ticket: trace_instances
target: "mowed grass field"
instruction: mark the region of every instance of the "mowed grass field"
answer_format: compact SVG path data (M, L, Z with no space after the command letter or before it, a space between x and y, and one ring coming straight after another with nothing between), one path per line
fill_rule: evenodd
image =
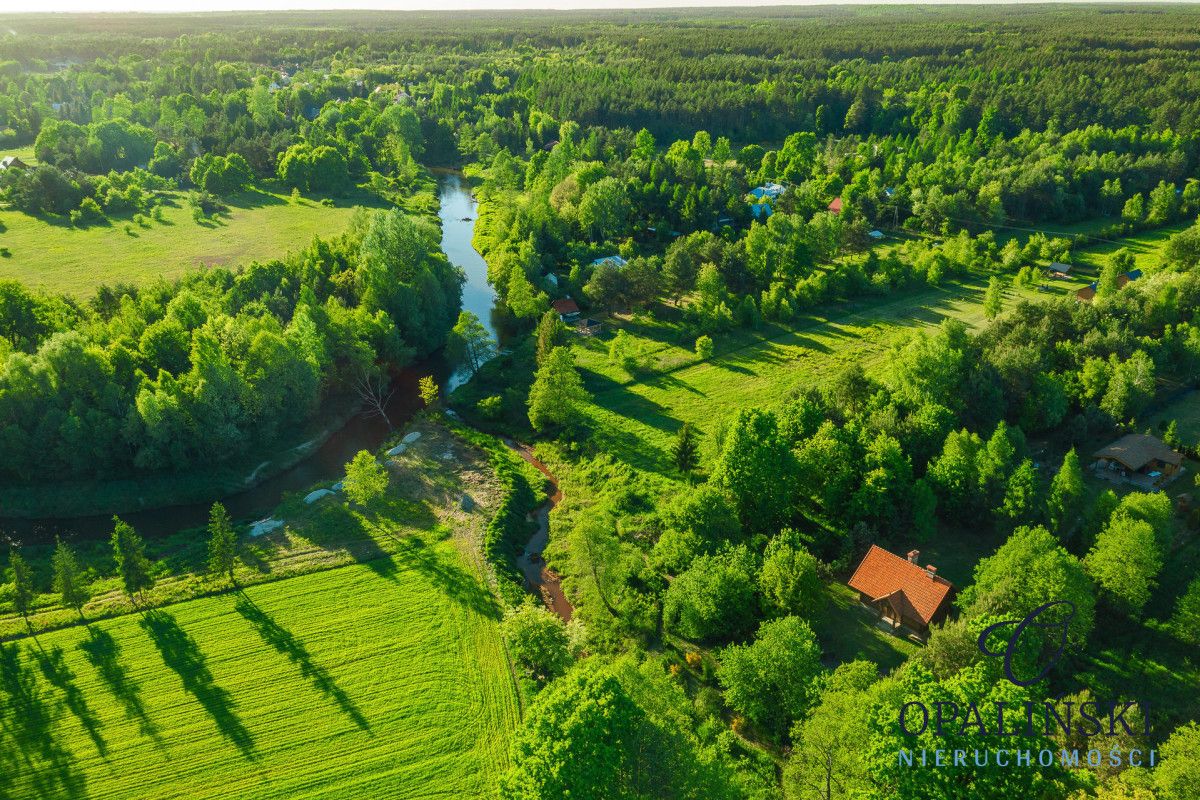
M467 575L469 568L453 538L433 536L412 539L401 554L55 632L0 646L0 796L83 798L460 798L490 796L496 775L507 761L507 735L518 721L518 700L508 670L495 607L468 599L491 595L447 591L447 577Z
M765 338L738 340L734 348L721 352L723 343L717 338L718 355L703 362L679 344L662 344L647 339L647 347L661 347L654 357L662 359L679 358L680 367L633 378L608 362L605 342L593 340L577 345L578 361L595 402L588 407L598 436L606 439L605 447L622 459L654 471L669 472L669 449L679 427L688 421L710 440L720 424L745 407L777 407L796 389L823 384L851 362L861 363L869 374L879 374L892 346L914 332L932 329L949 317L977 327L985 321L982 304L986 283L974 281L905 293L893 298L860 301L824 317L810 315L790 329L775 329ZM1009 304L1019 294L1009 289Z
M314 236L330 237L344 231L357 205L380 205L378 199L361 192L336 199L332 208L310 198L294 199L273 187L246 192L229 200L229 210L213 220L195 221L184 192L167 192L162 223L151 219L142 227L124 218L84 228L72 227L62 218L32 216L9 208L0 211L0 247L8 247L9 257L0 257L0 279L17 279L30 286L88 297L99 283L143 283L158 276L175 277L190 269L212 265L235 266L278 257L307 245Z

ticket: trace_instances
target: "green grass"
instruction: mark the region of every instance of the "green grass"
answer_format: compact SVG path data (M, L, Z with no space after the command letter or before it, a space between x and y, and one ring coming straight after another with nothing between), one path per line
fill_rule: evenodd
M883 629L879 617L859 603L857 593L841 583L836 582L826 585L826 605L821 614L814 622L813 626L823 650L825 663L830 667L862 658L877 663L885 673L898 666L918 651L918 645Z
M1200 443L1200 395L1194 390L1184 394L1149 418L1148 423L1155 432L1161 432L1172 421L1176 422L1178 435L1184 444L1194 446Z
M168 192L163 222L149 220L143 228L121 217L108 224L79 228L69 226L63 218L33 216L13 210L0 211L0 246L7 247L11 255L0 259L0 279L17 279L31 286L87 297L99 283L144 283L158 276L175 277L189 269L213 265L234 266L278 257L307 245L314 236L328 237L344 231L357 205L381 205L378 199L361 192L336 200L332 209L311 198L295 199L273 188L244 193L229 201L229 211L210 221L196 222L182 192ZM124 231L128 223L133 233Z
M0 792L13 797L198 798L489 797L497 772L506 764L506 739L520 713L493 609L482 608L447 589L447 575L466 575L466 565L452 539L412 538L411 553L269 584L41 636L36 641L4 645L0 657L0 752ZM38 660L49 660L48 675Z
M720 423L746 407L777 407L795 390L823 384L851 362L860 362L869 373L880 373L891 346L917 331L933 329L947 318L959 319L974 327L985 323L982 305L985 283L973 281L911 292L892 298L865 300L843 306L826 316L808 315L792 329L774 328L763 339L743 331L731 334L733 348L718 335L718 355L703 363L681 344L637 334L655 359L667 364L676 359L680 366L634 378L608 363L605 342L589 341L576 346L579 364L596 402L588 409L604 449L643 469L669 472L669 447L680 424L690 421L710 442ZM1009 289L1009 298L1029 295Z
M1160 264L1162 252L1171 236L1193 225L1194 220L1141 232L1122 238L1119 243L1096 244L1074 254L1075 263L1097 273L1107 262L1110 255L1122 248L1126 248L1133 254L1136 268L1145 269L1152 268Z
M387 463L392 476L388 495L364 510L332 497L311 505L292 495L274 513L287 526L269 535L241 541L237 592L204 578L205 539L195 531L149 542L160 573L146 613L130 613L101 542L80 548L86 565L105 574L92 584L98 595L85 609L89 625L42 594L32 624L46 632L0 644L0 797L192 798L488 797L507 758L507 737L520 719L521 705L499 630L500 613L480 551L482 533L500 501L484 455L436 424L420 421L421 440ZM17 636L25 627L7 601L0 603L0 635ZM33 559L39 584L47 582L46 552ZM460 507L464 492L477 502L469 512Z

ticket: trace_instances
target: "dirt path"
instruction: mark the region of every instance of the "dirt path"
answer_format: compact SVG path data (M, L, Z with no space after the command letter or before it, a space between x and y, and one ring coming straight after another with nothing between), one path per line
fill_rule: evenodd
M536 519L538 528L525 547L521 556L516 559L517 565L525 576L528 589L539 591L548 607L565 621L570 621L574 610L565 596L561 584L561 577L546 566L542 553L548 543L549 527L549 512L562 500L562 492L556 478L541 461L537 459L529 446L505 439L505 443L547 477L552 487L548 502L531 513L531 517Z

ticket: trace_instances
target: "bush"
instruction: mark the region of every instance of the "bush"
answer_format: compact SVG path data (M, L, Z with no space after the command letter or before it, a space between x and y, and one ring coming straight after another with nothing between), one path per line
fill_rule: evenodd
M714 344L712 338L707 335L702 335L696 339L695 346L695 352L701 359L706 360L710 359L713 355L714 349Z
M529 675L542 682L558 677L565 673L572 661L569 639L566 626L561 619L546 609L535 604L531 598L527 598L520 606L508 610L503 621L503 632L513 658Z
M503 410L503 402L501 397L496 395L479 399L476 405L477 412L484 418L493 421L499 419Z

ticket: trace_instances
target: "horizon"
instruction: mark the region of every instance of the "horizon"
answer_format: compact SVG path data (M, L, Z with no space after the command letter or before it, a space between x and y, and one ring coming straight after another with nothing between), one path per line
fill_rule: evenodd
M809 3L792 0L749 0L737 3L726 0L565 0L432 0L254 0L247 2L227 0L181 0L165 10L158 0L47 0L34 8L5 10L2 15L85 14L137 14L160 15L211 13L316 11L470 12L581 11L643 11L703 9L707 10L761 8L866 6L1077 5L1193 5L1200 0L1029 0L894 0L815 0Z

